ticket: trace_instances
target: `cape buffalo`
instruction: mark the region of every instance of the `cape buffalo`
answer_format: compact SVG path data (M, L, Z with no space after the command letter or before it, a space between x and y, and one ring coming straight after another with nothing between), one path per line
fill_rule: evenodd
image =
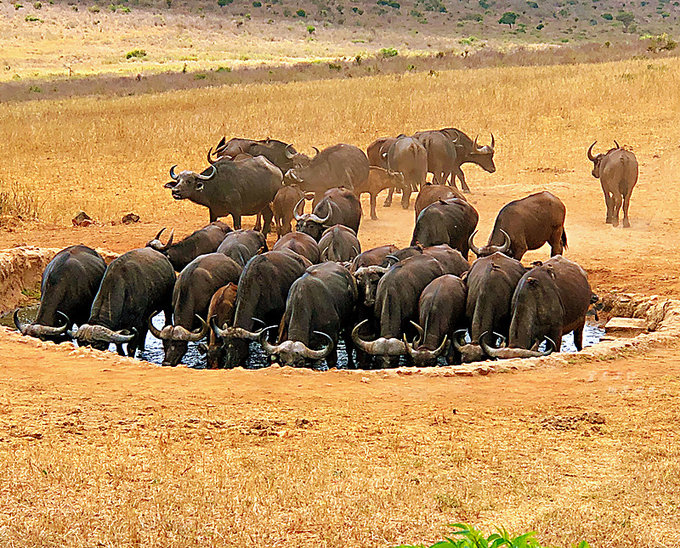
M202 173L186 171L176 174L173 166L169 172L173 180L164 186L171 189L174 200L188 199L195 203L208 207L211 223L221 216L232 215L235 229L241 228L241 216L262 213L264 220L263 233L268 233L273 214L269 206L277 192L281 187L282 171L262 156L237 162L221 160L212 165Z
M402 195L401 205L405 210L409 207L411 191L417 191L426 180L427 170L427 152L421 143L417 139L410 137L404 136L398 138L390 147L386 153L387 166L390 171L397 171L402 173L404 177L404 185L405 189ZM385 208L391 206L394 187L391 187L384 204Z
M208 153L208 163L213 164L222 159L233 160L238 160L239 158L263 156L282 171L283 174L289 169L297 166L299 162L307 158L306 156L297 152L293 146L284 142L273 139L256 140L236 138L225 143L224 137L215 149L215 157L212 156L212 147Z
M418 332L418 337L413 343L409 343L404 334L404 343L408 354L412 362L417 366L431 366L436 365L438 357L446 351L447 344L453 337L455 332L466 324L465 311L466 285L460 278L454 275L446 274L437 278L425 287L419 299L418 310L419 321L412 324ZM449 362L452 363L454 359L454 352L449 352Z
M163 310L167 319L171 318L172 310L172 295L176 277L173 266L165 255L148 247L127 252L110 263L107 268L92 306L88 322L80 326L75 336L80 346L89 345L100 350L106 350L111 343L115 343L119 354L123 355L122 343L127 343L128 356L134 356L137 349L143 350L147 329L147 320L153 312Z
M146 246L154 249L166 255L177 272L179 272L198 256L208 253L215 252L228 233L232 230L229 226L220 221L216 221L194 232L180 241L173 244L174 234L174 230L171 231L168 241L164 245L160 240L161 235L166 229L161 229L153 240L149 241Z
M367 324L369 320L364 320L355 327L352 333L353 340L358 349L366 353L378 357L380 367L388 367L394 365L397 357L407 353L402 337L411 328L409 322L417 318L418 301L423 290L430 282L443 274L442 266L433 258L424 254L411 257L392 266L382 277L377 287L373 316L378 328L379 337L371 342L363 340L360 335L363 326Z
M395 172L375 166L371 166L369 172L369 176L364 184L355 186L354 193L359 199L362 193L369 193L370 197L370 211L372 221L378 219L376 210L377 200L377 195L382 191L386 189L401 189L403 193L409 190L405 188L404 175L400 172Z
M273 216L278 238L280 238L286 234L291 232L292 228L292 221L294 218L294 209L296 204L304 197L304 193L298 188L294 186L283 186L277 193L272 204Z
M585 271L577 264L557 255L539 266L534 267L523 275L515 290L512 301L512 317L509 333L509 347L497 349L489 347L483 337L480 342L488 355L498 358L533 357L560 350L563 334L574 331L574 343L579 352L582 348L582 338L586 315L591 302L592 293ZM545 339L549 345L545 353L534 349Z
M207 317L212 326L228 325L232 323L237 292L237 284L230 283L217 290L210 300ZM222 342L218 335L217 336L213 327L210 332L208 344L200 343L197 348L200 353L206 356L208 369L224 368L225 354Z
M245 230L241 229L230 233L224 239L217 249L217 252L231 258L242 267L255 255L267 250L266 236L261 232L254 230Z
M230 368L245 365L249 354L249 342L258 340L263 330L253 332L255 320L267 325L278 324L284 314L287 295L293 282L302 275L311 264L308 260L298 254L286 251L271 251L254 257L247 264L239 278L233 324L232 326L218 326L211 318L211 325L215 334L223 343L225 366Z
M440 200L446 200L452 198L456 198L467 201L463 194L455 187L444 184L435 184L427 183L421 187L421 189L416 199L414 208L416 221L420 214L427 206Z
M451 185L455 187L455 177L459 178L463 192L469 192L470 190L465 180L465 176L461 168L462 164L467 163L474 163L478 165L488 172L493 174L496 170L493 158L495 150L495 138L491 133L491 144L483 146L478 145L476 137L474 141L471 138L461 131L455 128L445 128L440 131L452 141L456 149L456 154L451 181Z
M417 218L411 243L412 246L418 244L427 247L439 244L447 244L451 247L460 251L463 257L467 260L469 249L468 241L478 223L478 213L472 205L465 201L454 198L453 199L441 200L430 205L423 210Z
M342 332L347 346L348 367L352 367L352 346L349 334L352 323L357 291L354 279L347 269L332 261L309 267L304 275L292 284L286 302L286 309L279 328L277 345L270 344L266 338L266 331L260 335L260 341L266 353L283 365L303 366L307 360L319 361L325 359L329 367L335 367L337 363L337 347L338 337ZM312 350L312 345L324 344L320 350ZM275 325L266 329L276 329Z
M398 251L398 249L393 243L368 250L361 253L354 259L350 268L350 272L355 273L361 268L376 265L374 266L379 266L383 264L383 262L387 256Z
M325 192L323 199L315 206L312 214L298 214L300 206L304 207L304 199L297 204L295 210L296 230L310 235L318 242L325 229L338 224L344 225L358 233L362 215L361 203L351 190L343 188L333 188Z
M73 245L62 250L49 262L42 275L40 304L36 318L31 324L21 323L17 309L14 313L14 322L21 334L50 340L60 340L67 336L67 331L74 323L81 325L87 321L92 304L106 269L106 265L102 257L94 250L83 245Z
M352 261L361 251L361 245L357 237L355 232L351 229L342 225L334 225L323 232L318 244L321 254L322 261L347 262Z
M356 281L359 294L362 304L367 308L372 308L375 302L375 292L379 281L389 268L385 266L381 266L386 257L390 254L399 250L395 245L386 245L363 252L355 257L349 270L353 275Z
M387 158L386 154L390 147L398 139L385 137L376 140L367 147L367 156L370 166L375 166L387 169Z
M284 183L288 185L296 185L305 192L315 192L315 205L327 190L337 187L352 189L357 185L363 185L369 173L369 165L367 157L362 150L355 146L346 144L337 144L321 151L304 167L290 169L286 172Z
M427 153L427 171L433 174L433 182L436 184L445 184L452 172L456 167L456 149L453 142L449 138L439 131L421 131L413 135L424 146Z
M271 250L278 251L288 250L296 253L304 257L314 264L321 262L320 250L317 241L309 235L303 232L292 232L285 235L277 241Z
M564 228L564 222L566 214L566 208L561 200L549 192L543 191L509 203L502 208L498 214L493 229L486 246L480 249L473 244L474 233L469 238L470 247L477 256L484 256L499 252L504 253L520 261L527 251L540 248L546 241L551 247L551 256L562 254L563 250L567 248L567 237Z
M166 326L161 330L156 329L149 316L148 327L152 334L163 341L164 353L163 366L176 366L185 354L188 347L188 342L198 342L208 334L209 328L205 320L212 296L219 288L229 283L237 282L243 268L233 260L221 253L217 252L198 257L183 269L176 281L172 295L173 317L172 325L166 320Z
M638 179L638 163L634 153L621 148L615 140L615 147L604 154L593 155L592 150L596 142L589 147L587 155L593 163L592 176L600 179L607 211L606 223L618 226L620 209L623 204L623 228L630 227L628 212L631 196Z

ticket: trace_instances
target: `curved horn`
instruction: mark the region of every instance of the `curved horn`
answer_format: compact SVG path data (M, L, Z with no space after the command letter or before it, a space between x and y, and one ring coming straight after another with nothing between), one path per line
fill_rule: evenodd
M213 150L211 146L207 154L207 160L210 165L211 165L217 161L218 160L217 158L213 159L212 156L212 152Z
M455 349L460 352L462 348L461 341L462 339L464 342L464 338L468 331L467 329L458 329L454 334L452 341Z
M304 218L304 214L302 215L299 214L298 211L301 205L302 205L304 212L304 207L305 197L304 197L300 200L299 200L295 207L293 211L295 220L298 221L302 220Z
M490 146L491 150L494 150L495 146L495 138L492 132L491 135L491 144Z
M358 348L363 351L370 354L375 346L375 342L368 342L361 339L359 335L359 331L368 321L368 319L363 319L360 323L356 325L352 331L352 337L353 341Z
M492 358L497 359L528 358L535 357L541 357L550 355L554 350L556 346L553 340L547 337L546 336L547 347L545 352L516 348L493 348L486 343L486 337L489 333L485 331L480 338L480 344L485 353ZM495 335L501 336L495 333L493 334Z
M29 328L31 324L27 324L20 321L19 318L19 308L18 308L14 311L13 318L16 328L23 334L21 335L26 334L27 329Z
M496 252L505 253L510 249L511 244L511 240L509 236L504 230L500 229L500 232L502 232L504 236L504 244L501 246L493 246L493 248Z
M14 322L18 330L24 335L29 335L37 337L54 337L65 334L70 325L70 321L67 315L61 311L57 311L56 314L64 319L64 324L58 327L39 324L26 324L20 321L18 315L19 309L15 310L13 317Z
M614 139L614 143L617 149L621 148L617 141L615 140Z
M360 253L356 246L352 246L352 250L354 253L354 257L358 256Z
M226 136L222 136L222 137L215 148L216 152L225 147L226 145Z
M479 257L482 252L481 252L480 248L476 247L474 244L473 240L478 231L476 229L470 236L468 240L468 244L470 249L473 253Z
M191 342L197 342L204 338L208 333L210 328L206 322L197 314L194 315L199 321L201 323L201 327L194 331L191 331L188 339L187 340Z
M385 258L385 261L394 261L391 266L394 264L398 263L400 259L396 256L392 254L388 254Z
M590 161L595 162L596 158L597 157L593 156L592 151L593 148L597 142L598 141L596 141L592 143L588 149L587 154L588 158Z
M222 337L222 332L218 326L217 325L217 316L213 315L209 320L210 325L214 334L217 339L221 339Z
M478 135L476 135L476 136L473 143L473 147L475 151L477 151L481 150L482 146L481 148L478 144Z
M327 357L330 353L334 347L334 343L331 337L327 334L323 332L319 331L313 331L313 334L319 335L327 339L328 343L321 350L315 350L309 349L305 344L304 357L313 360L321 360Z
M291 149L293 149L292 145L288 144L285 149L284 153L286 158L290 160L291 159L292 159L296 156L296 152L292 152Z
M310 215L310 220L317 222L321 224L325 224L330 218L331 216L332 210L331 206L329 202L327 202L328 210L326 217L322 218L315 214Z
M165 227L161 229L154 238L156 240L160 239L160 238L162 234L166 229L166 227Z
M151 332L153 336L159 339L162 339L163 337L162 331L158 330L153 324L152 320L159 312L160 311L155 311L149 316L148 321L148 328L150 332Z
M438 348L434 350L429 350L425 349L421 350L415 350L412 345L408 343L405 333L403 336L403 342L410 357L413 358L417 357L418 355L425 356L435 359L441 355L444 351L446 347L448 340L448 335L445 335L442 342Z
M276 329L275 325L266 327L259 333L258 341L262 347L265 352L269 355L275 354L278 351L279 345L273 345L267 341L266 335L268 331L272 329Z
M178 165L173 165L170 169L170 176L173 180L177 181L179 177L174 171L177 166Z
M204 180L209 180L213 178L217 172L217 170L214 165L211 165L212 171L210 175L203 175L199 173L196 173L196 177L199 179Z
M424 340L424 331L422 327L418 324L412 321L409 322L414 326L418 333L418 338L414 340L414 345L417 346Z
M439 347L433 351L435 357L439 357L444 351L448 342L448 335L445 335L443 340Z
M124 330L114 331L106 327L99 325L85 324L81 326L76 335L79 338L89 341L99 341L120 344L129 342L137 336L137 332L135 328L131 328L131 333L127 334L123 334Z
M196 318L198 318L201 323L201 327L194 331L190 331L182 326L174 326L167 336L156 337L159 338L175 341L197 342L204 338L210 329L207 323L196 313Z
M320 152L318 148L314 146L312 146L312 148L315 152L315 156L319 154Z

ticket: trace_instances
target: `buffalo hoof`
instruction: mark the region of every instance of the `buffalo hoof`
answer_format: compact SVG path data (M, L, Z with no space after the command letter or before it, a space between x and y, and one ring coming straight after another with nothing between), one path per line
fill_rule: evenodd
M472 191L468 188L463 188L463 193L470 194L471 192Z
M618 227L619 223L618 220L613 220L615 221L611 221L613 222L611 223L613 227Z
M378 217L374 215L371 215L371 220L378 220Z
M623 228L630 228L630 223L628 219L624 219L623 222Z
M385 201L383 205L383 207L391 207L391 201Z

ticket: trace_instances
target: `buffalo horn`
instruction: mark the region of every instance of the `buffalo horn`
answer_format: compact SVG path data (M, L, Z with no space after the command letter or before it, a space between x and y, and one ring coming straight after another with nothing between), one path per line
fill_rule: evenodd
M615 146L617 149L621 148L617 141L615 139L614 141Z
M417 348L415 341L413 346L407 340L406 335L403 335L403 341L407 351L409 355L413 358L419 355L429 356L432 358L436 358L440 356L444 351L448 341L448 335L445 335L442 342L438 348L432 351L427 349L420 350L414 349L414 344Z
M275 354L278 350L278 346L270 344L267 338L267 334L271 329L276 329L276 325L266 327L260 331L259 335L258 340L262 347L265 352L269 355Z
M319 152L320 152L318 148L314 146L312 146L312 148L315 152L315 156L319 154Z
M457 351L461 352L462 348L461 339L464 343L464 338L467 333L467 329L458 329L454 334L452 341L453 346Z
M300 221L303 219L304 215L300 215L298 212L301 205L302 205L304 211L304 207L305 197L304 197L300 200L299 200L295 207L293 211L294 212L294 216L296 221Z
M376 344L373 342L368 342L363 340L359 335L360 330L369 320L365 319L356 325L352 331L352 337L353 341L358 348L370 354Z
M502 232L504 236L504 244L501 246L492 246L495 251L501 253L506 253L510 248L511 244L511 240L509 236L504 230L500 229L500 232Z
M113 343L117 344L128 343L136 337L137 333L136 329L132 328L130 334L123 334L123 330L114 331L106 327L98 325L83 324L78 330L76 337L87 341L99 341Z
M477 247L474 244L473 240L478 231L476 229L470 236L468 240L469 249L479 257L481 253L481 250Z
M155 327L152 321L152 320L158 313L158 311L155 311L149 316L148 321L148 327L153 336L159 339L163 339L164 337L163 333Z
M385 257L386 262L387 261L394 261L390 266L399 262L399 258L396 256L392 254L390 254Z
M588 159L593 162L595 162L596 158L597 157L593 156L592 151L593 148L597 142L598 141L594 141L590 146L587 152Z
M491 134L491 143L490 147L492 151L495 149L495 138L492 132Z
M332 210L330 204L328 204L328 212L326 216L327 217L322 218L315 214L311 214L309 218L313 221L317 222L323 225L324 224L330 219Z
M212 171L210 175L203 175L199 173L196 173L196 177L199 179L207 181L208 180L212 179L217 172L217 170L214 165L211 165Z
M293 150L292 152L293 147L290 144L286 146L284 153L287 159L293 159L296 155L296 154Z
M173 180L177 181L179 177L174 171L177 166L178 165L173 165L170 169L170 175Z
M305 357L309 359L316 360L321 360L325 358L329 355L333 348L334 344L332 338L327 334L323 332L319 331L313 331L313 335L314 334L324 337L328 341L326 345L319 350L315 350L309 349L305 344Z
M217 159L212 158L212 148L211 146L207 154L207 159L208 163L212 165L213 163L217 161Z
M480 344L485 353L490 357L496 359L526 358L548 356L555 350L555 343L550 338L546 337L547 347L546 351L543 352L518 348L493 348L486 343L486 336L490 333L486 332L480 337ZM501 336L495 333L494 333L494 335Z
M19 309L15 310L13 317L14 322L18 330L24 335L28 334L35 337L49 336L53 337L65 334L70 324L70 321L67 315L60 311L57 311L56 315L63 318L64 322L62 326L58 327L36 324L26 324L20 321L18 313Z
M418 324L412 321L410 321L410 322L418 332L418 338L414 340L413 344L417 347L424 339L424 331L422 327Z

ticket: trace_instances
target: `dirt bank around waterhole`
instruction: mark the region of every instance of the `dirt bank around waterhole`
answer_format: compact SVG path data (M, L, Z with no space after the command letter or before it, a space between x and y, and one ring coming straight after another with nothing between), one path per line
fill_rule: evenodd
M599 341L577 353L556 353L546 357L479 362L455 366L445 366L422 368L405 366L386 371L373 371L375 374L390 375L424 374L430 376L456 376L487 375L492 373L532 369L538 367L562 366L594 360L605 360L640 352L664 345L680 337L680 300L665 297L623 293L599 294L603 304L597 325L602 326L612 317L641 319L642 332L627 329L620 332L607 332ZM16 308L34 304L39 297L38 285L43 269L59 250L51 248L19 247L0 252L0 316L5 316ZM0 337L41 348L51 354L50 359L56 363L61 355L64 359L89 357L112 364L136 364L144 366L153 366L157 364L134 358L121 357L110 352L104 352L85 347L77 347L70 343L57 344L23 336L7 325L0 327ZM112 252L98 250L108 263L118 255ZM359 374L370 374L372 371L360 370Z

